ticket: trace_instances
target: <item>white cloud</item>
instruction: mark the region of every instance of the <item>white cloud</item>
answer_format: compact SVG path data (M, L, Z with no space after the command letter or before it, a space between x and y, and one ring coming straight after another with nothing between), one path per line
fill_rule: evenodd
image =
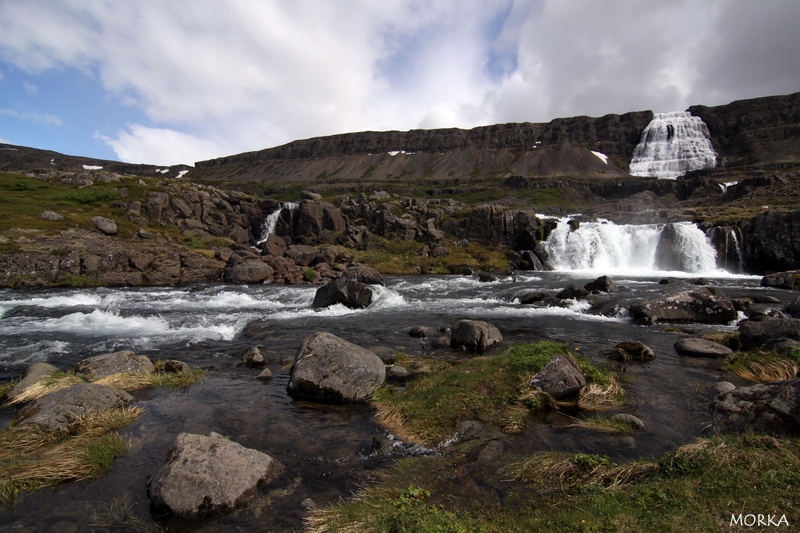
M465 126L502 122L541 121L580 114L599 115L646 109L661 111L683 109L691 104L718 105L737 98L796 91L800 84L800 31L800 3L790 0L756 3L739 0L652 2L648 0L615 0L601 3L578 0L512 0L489 2L478 0L351 0L347 2L219 0L112 2L101 0L5 0L0 3L0 59L30 74L74 68L88 73L122 104L142 108L150 121L123 130L107 141L122 159L166 164L180 153L185 162L276 145L295 139L350 131Z
M57 116L36 112L23 113L15 110L0 108L0 115L8 116L28 122L45 125L54 125L59 126L63 124L63 123Z
M27 93L31 95L36 94L38 91L38 87L35 85L27 81L23 81L23 87L26 92Z

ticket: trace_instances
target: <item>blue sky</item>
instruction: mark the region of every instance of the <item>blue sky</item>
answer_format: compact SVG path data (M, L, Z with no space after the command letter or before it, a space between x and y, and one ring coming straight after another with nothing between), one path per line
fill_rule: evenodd
M278 145L297 139L352 131L474 126L508 122L545 122L558 117L619 113L636 110L673 111L695 104L718 105L738 99L800 91L800 2L789 0L726 0L653 2L648 0L309 0L136 0L0 0L0 142L37 147L74 155L161 165L185 163Z

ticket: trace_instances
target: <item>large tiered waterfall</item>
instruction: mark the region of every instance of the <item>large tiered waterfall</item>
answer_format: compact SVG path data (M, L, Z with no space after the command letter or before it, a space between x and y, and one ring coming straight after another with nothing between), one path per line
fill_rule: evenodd
M662 225L618 225L608 221L581 223L577 230L570 226L567 219L561 219L557 227L547 239L546 244L552 266L558 270L571 271L596 271L606 274L646 274L663 271L711 274L719 272L716 261L716 252L707 236L694 224L685 222Z
M715 168L717 157L712 145L708 128L701 118L693 116L688 112L657 113L643 132L639 143L635 149L629 171L631 175L638 176L674 179L683 175L688 171Z

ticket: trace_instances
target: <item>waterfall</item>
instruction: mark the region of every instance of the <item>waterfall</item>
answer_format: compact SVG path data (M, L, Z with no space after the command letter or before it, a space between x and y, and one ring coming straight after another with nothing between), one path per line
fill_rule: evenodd
M707 236L714 247L716 251L720 267L728 271L736 273L740 273L744 271L743 258L739 236L739 228L728 226L715 226L707 231Z
M257 244L261 244L267 241L269 237L275 230L283 210L287 209L290 211L294 211L298 206L298 204L293 202L283 202L280 208L266 216L261 227L261 233Z
M545 244L550 257L550 262L556 270L573 271L595 271L605 274L646 274L655 272L674 271L711 274L717 272L716 252L707 236L691 222L674 223L665 225L618 225L606 220L588 223L581 223L577 229L573 229L565 217L550 234Z
M637 176L673 179L683 175L688 171L715 168L717 157L712 145L708 128L701 118L693 116L688 112L674 112L672 113L658 113L643 131L641 139L634 152L629 171L631 175Z

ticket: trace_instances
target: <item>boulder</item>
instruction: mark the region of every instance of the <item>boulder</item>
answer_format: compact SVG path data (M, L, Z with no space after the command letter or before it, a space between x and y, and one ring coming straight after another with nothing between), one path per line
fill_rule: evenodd
M175 515L186 518L192 518L234 508L262 485L270 483L278 477L284 468L280 462L257 450L247 448L212 431L208 436L185 433L179 434L164 463L152 478L149 493L150 499L156 507L165 508Z
M292 245L285 251L285 256L291 259L299 266L305 267L311 265L314 261L317 255L317 248L309 245Z
M609 358L621 362L637 362L642 363L654 360L656 356L652 349L639 341L628 340L617 344L615 348L605 353Z
M607 276L602 276L584 285L584 288L591 293L602 292L608 293L616 291L616 286L612 280Z
M746 433L751 432L764 433L779 437L794 436L800 435L800 379L788 380L739 388L718 395L712 406L714 430L721 433Z
M303 190L300 194L301 200L322 201L322 197L320 194L313 191L307 190Z
M272 379L273 375L270 369L265 367L257 377L255 378L261 381L268 381Z
M533 377L529 384L532 389L548 393L555 398L560 398L577 392L586 385L586 381L582 373L572 361L562 354L557 354L537 375Z
M157 369L158 372L163 373L180 373L187 372L191 370L191 366L187 363L183 361L177 360L165 360L159 362Z
M259 348L257 347L251 347L243 356L240 364L249 368L254 368L263 367L265 364L265 360Z
M800 297L789 304L784 310L785 313L791 317L796 319L800 319Z
M295 357L287 390L291 398L334 403L357 402L366 400L378 386L384 382L386 373L384 364L379 357L372 352L329 333L321 332L312 334L304 339Z
M756 348L766 343L775 341L781 339L800 340L800 319L788 318L778 318L768 317L761 320L746 320L740 323L739 327L741 348L745 350Z
M362 283L341 277L331 281L317 290L311 306L315 309L322 308L337 304L341 304L353 309L359 309L367 307L371 304L373 295L372 290Z
M691 337L682 339L675 343L674 348L678 355L697 357L723 357L734 353L731 349L721 344L708 340L700 338Z
M556 296L556 298L563 299L580 299L584 298L590 294L590 291L589 291L579 284L573 283L561 290Z
M502 336L499 330L494 326L484 321L472 320L459 320L454 325L451 331L451 346L454 348L463 348L468 350L481 352L491 345L502 342Z
M273 275L274 271L267 263L259 260L248 260L241 263L226 268L223 274L224 280L229 283L260 283Z
M652 324L658 321L686 323L687 322L713 324L728 324L737 319L738 314L732 302L724 297L723 293L714 287L704 287L702 288L658 297L630 306L630 313L639 324Z
M29 365L23 373L20 380L8 391L4 397L7 402L12 402L30 387L45 377L60 369L47 363L38 362Z
M764 276L761 281L761 286L788 289L795 289L800 288L800 270L795 270L793 271L780 272Z
M106 235L114 235L118 233L118 229L116 223L112 220L105 217L96 216L91 219L93 224L95 225L95 228Z
M521 305L529 305L537 303L551 297L550 293L544 292L532 292L528 293L524 293L518 296L517 297Z
M63 216L55 212L51 211L45 211L40 215L40 219L44 220L53 221L60 221L65 220Z
M22 423L33 424L51 431L67 431L79 418L92 412L120 407L130 403L134 400L129 394L119 389L91 383L80 383L57 391L29 403L20 412Z
M87 379L91 382L110 375L123 372L152 372L154 367L151 361L147 356L137 355L131 350L122 351L90 357L81 361L74 365L73 370L78 373L85 375Z

